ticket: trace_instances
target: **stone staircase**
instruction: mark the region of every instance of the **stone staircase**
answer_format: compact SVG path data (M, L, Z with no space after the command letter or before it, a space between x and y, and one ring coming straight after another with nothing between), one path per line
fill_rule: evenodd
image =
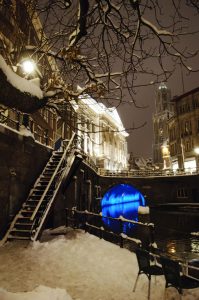
M59 191L61 184L66 180L70 173L74 163L76 159L79 161L83 160L79 155L76 150L71 148L73 137L64 151L65 152L60 152L54 151L51 157L43 171L35 183L34 187L30 192L28 197L23 204L21 209L12 222L10 227L4 238L1 244L7 240L31 240L33 241L39 238L40 234L50 212L55 199Z

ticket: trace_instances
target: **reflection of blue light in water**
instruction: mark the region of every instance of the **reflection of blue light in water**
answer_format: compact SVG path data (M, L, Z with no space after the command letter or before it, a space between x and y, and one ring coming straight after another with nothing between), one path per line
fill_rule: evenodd
M111 188L104 196L101 202L102 211L102 215L104 216L116 218L122 216L127 219L138 221L138 206L145 206L145 200L142 194L132 186L127 184L120 184ZM106 218L103 218L104 224L110 227L112 231L116 232L120 232L120 227L119 222L114 220L110 220ZM127 235L135 225L131 223L123 222L123 230Z

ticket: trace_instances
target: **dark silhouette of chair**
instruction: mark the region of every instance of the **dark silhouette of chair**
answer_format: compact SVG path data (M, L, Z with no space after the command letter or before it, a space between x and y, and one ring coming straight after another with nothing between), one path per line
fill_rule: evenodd
M173 287L176 288L180 295L180 300L182 297L183 293L183 289L191 289L199 287L199 281L193 279L187 276L181 274L181 267L178 261L172 260L168 258L164 257L161 257L160 260L164 274L166 282L165 289L169 287Z
M139 269L137 277L134 285L133 292L135 292L136 286L138 281L139 275L144 274L148 277L149 282L148 291L148 299L150 299L151 280L151 276L154 275L154 276L163 275L163 271L161 267L153 264L152 266L151 261L151 259L152 257L149 252L142 248L138 248L137 250L136 248L136 255Z

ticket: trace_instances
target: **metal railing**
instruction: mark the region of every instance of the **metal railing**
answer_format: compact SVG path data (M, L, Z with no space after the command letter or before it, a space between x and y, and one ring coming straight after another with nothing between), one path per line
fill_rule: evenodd
M170 170L142 170L122 171L98 170L98 174L101 176L110 177L119 177L123 178L123 177L127 178L136 177L161 177L182 176L195 175L199 174L199 169L197 168L191 169L191 171L188 167L187 169L174 171Z
M85 164L86 164L91 168L98 174L99 174L99 169L96 165L95 163L90 156L87 155L83 152L82 152L84 156L84 160Z
M41 206L43 201L47 194L52 184L56 185L55 186L55 189L52 197L43 215L42 216L42 220L39 220L39 224L35 224L35 221L33 224L32 231L35 231L35 226L37 226L36 232L33 239L32 240L36 239L39 233L39 231L43 224L43 220L45 220L45 218L56 196L59 189L59 187L61 183L63 174L66 170L65 171L65 167L67 160L67 155L70 150L75 137L75 133L74 132L71 138L71 139L67 145L61 158L46 187L39 201L32 214L29 220L36 221L36 219L35 218ZM68 161L68 167L69 169L71 165ZM72 157L74 156L75 150L73 150ZM61 169L61 172L58 171Z
M129 220L122 217L117 218L107 217L103 216L101 213L99 214L87 211L80 211L75 208L70 209L66 208L66 227L70 226L76 229L80 228L88 232L97 236L101 239L104 239L119 245L122 249L124 247L134 252L136 248L142 246L150 252L150 255L154 257L155 261L159 262L160 257L167 255L172 259L176 259L179 261L182 268L182 271L185 275L190 277L199 281L199 271L198 262L195 266L193 260L186 260L181 258L173 257L167 253L164 252L160 249L153 247L154 237L154 223L145 223ZM119 226L119 232L112 232L104 223L105 218L112 221L118 222ZM133 234L129 235L125 234L123 229L125 223L130 223L135 225L139 230ZM109 238L106 237L109 235Z
M57 175L58 171L60 168L63 162L66 158L67 152L68 152L70 148L72 143L75 136L75 134L73 134L73 135L63 154L60 161L59 162L53 174L52 175L51 179L49 180L48 184L45 189L32 215L30 218L30 220L33 220L35 217L41 205L41 204L43 201L51 185L54 180L56 175Z
M104 216L101 213L99 214L87 211L81 211L74 208L70 209L66 208L66 226L70 226L74 228L80 228L93 234L112 242L119 243L120 247L123 247L125 240L128 244L130 243L141 244L147 247L154 242L154 223L144 223L136 221L126 219L122 217L116 218ZM112 223L116 228L113 232L110 228L106 223ZM132 227L132 230L128 230L129 227Z
M8 112L8 115L7 115L3 112L4 111L0 112L0 124L2 124L6 126L19 132L20 134L20 129L22 129L23 128L22 117L23 114L14 109L10 109L9 107L9 113L10 111L12 113L13 117L10 116ZM45 128L42 128L41 125L35 123L39 128L38 127L38 131L29 129L33 135L35 140L45 145L52 146L53 146L53 141L48 135ZM31 122L33 121L30 116L30 120Z

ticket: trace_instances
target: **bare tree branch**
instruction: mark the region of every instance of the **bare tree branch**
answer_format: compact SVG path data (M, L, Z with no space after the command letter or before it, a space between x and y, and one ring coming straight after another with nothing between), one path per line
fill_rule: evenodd
M38 107L48 104L57 104L60 92L65 98L65 102L82 94L87 93L96 100L105 104L118 107L122 103L131 103L139 108L139 104L136 100L136 93L139 87L150 86L159 82L169 80L179 62L188 73L198 71L196 66L190 64L193 57L198 57L199 50L184 46L184 39L188 36L194 35L197 40L199 33L196 27L192 32L189 27L189 21L197 17L198 9L198 1L194 0L178 1L170 0L169 5L165 1L155 0L102 0L63 0L55 1L45 0L41 1L33 0L24 0L23 2L29 13L30 20L35 26L37 33L37 41L33 42L34 49L29 56L37 61L38 67L42 74L41 88L44 96ZM8 55L7 63L16 65L20 56L30 41L16 26L16 40L12 50ZM0 102L5 97L0 89ZM42 25L38 28L38 15ZM18 22L16 15L13 11L13 18ZM185 11L189 11L189 18L185 15ZM21 105L18 109L22 110Z

